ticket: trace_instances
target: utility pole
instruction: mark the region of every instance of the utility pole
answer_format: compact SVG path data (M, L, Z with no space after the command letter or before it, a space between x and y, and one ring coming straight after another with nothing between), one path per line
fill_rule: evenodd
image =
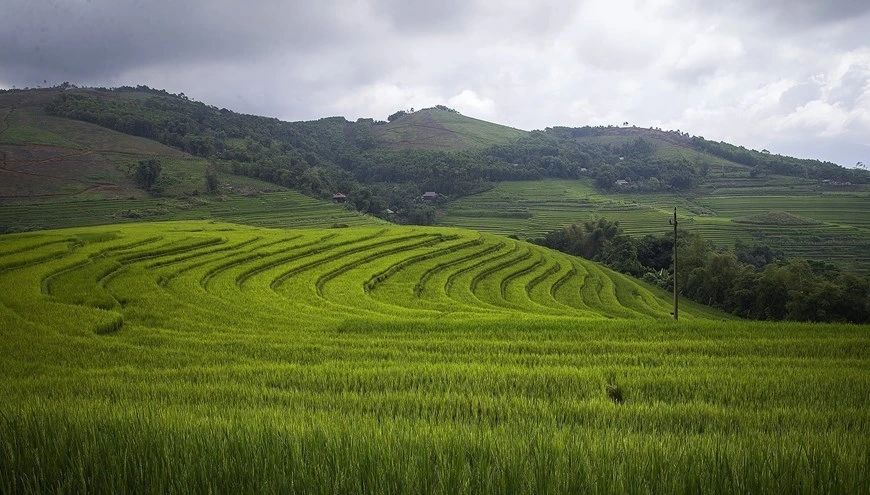
M677 273L677 228L678 224L677 217L677 209L675 206L674 211L674 218L668 222L674 227L673 261L673 306L674 304L673 314L674 320L678 320L678 296Z

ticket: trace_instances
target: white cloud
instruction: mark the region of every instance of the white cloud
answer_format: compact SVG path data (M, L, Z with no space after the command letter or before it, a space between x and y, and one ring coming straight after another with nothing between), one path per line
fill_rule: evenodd
M466 89L460 93L452 97L448 101L448 106L456 109L461 113L485 119L490 118L495 114L495 102L491 99L479 96L474 90Z

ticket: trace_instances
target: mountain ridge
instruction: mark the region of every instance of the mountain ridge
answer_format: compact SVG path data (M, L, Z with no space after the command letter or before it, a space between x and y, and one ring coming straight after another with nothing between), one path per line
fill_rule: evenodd
M549 127L542 130L525 131L461 115L443 105L416 111L398 111L385 121L331 117L309 121L287 122L274 118L242 114L145 86L113 88L80 88L67 84L45 89L8 90L0 92L0 144L3 148L2 173L17 180L0 189L0 201L22 197L72 196L95 193L97 197L124 197L154 194L136 188L131 178L137 159L156 157L166 161L165 183L158 194L179 195L205 192L202 176L213 169L228 181L261 182L294 189L311 196L329 200L334 192L345 192L355 209L381 216L388 210L404 212L398 219L415 223L432 223L434 211L413 201L427 190L449 197L461 197L488 189L495 182L515 180L591 178L600 190L626 192L694 191L703 185L719 185L723 179L757 184L774 175L798 177L846 187L870 182L870 174L821 161L789 157L708 140L682 132L632 127ZM58 186L42 180L57 171L67 174ZM101 187L75 189L68 184L77 181ZM25 194L13 194L7 189L24 187ZM41 169L52 162L51 174ZM117 194L110 194L112 184L117 185ZM34 156L20 157L22 150Z

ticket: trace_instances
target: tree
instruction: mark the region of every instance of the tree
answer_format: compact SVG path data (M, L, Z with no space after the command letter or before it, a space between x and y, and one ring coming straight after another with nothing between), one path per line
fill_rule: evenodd
M205 175L205 179L206 191L209 193L213 193L217 191L219 186L217 172L212 166L208 166L206 170Z
M152 159L141 160L139 161L134 174L134 179L137 185L143 189L150 191L159 178L162 167L160 163L157 159L151 158Z
M388 121L391 122L408 113L403 110L400 110L396 112L395 113L388 116Z

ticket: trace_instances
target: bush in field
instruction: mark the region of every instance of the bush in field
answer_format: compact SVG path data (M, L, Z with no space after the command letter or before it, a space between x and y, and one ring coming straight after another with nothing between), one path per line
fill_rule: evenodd
M134 180L139 187L145 190L150 191L159 178L162 168L161 164L157 159L151 158L152 159L140 160L137 165L134 172Z
M217 191L219 186L218 177L216 171L213 167L207 167L205 174L205 179L206 191L209 193L213 193Z

